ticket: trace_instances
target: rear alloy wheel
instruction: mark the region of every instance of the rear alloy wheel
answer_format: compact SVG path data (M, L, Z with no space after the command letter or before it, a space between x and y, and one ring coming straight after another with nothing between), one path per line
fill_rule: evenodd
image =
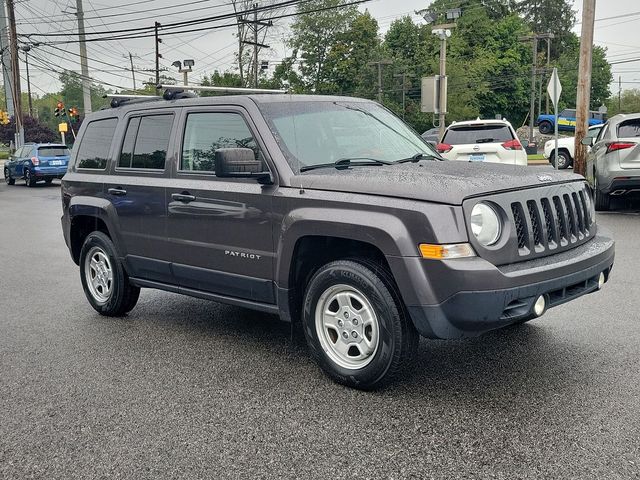
M355 388L366 389L378 388L390 382L414 355L419 339L418 334L406 313L390 274L378 266L370 268L368 262L355 260L341 260L331 262L320 268L309 282L304 298L303 311L304 330L311 354L326 374L339 383Z
M552 133L553 129L553 128L552 124L548 121L541 121L538 127L541 134L545 134L546 135Z
M6 167L4 170L4 175L5 181L7 185L14 185L15 183L15 179L12 178L10 173L8 169Z
M131 284L127 275L117 256L115 248L111 240L105 233L95 231L89 234L83 244L80 256L80 270L82 286L89 302L96 311L102 315L109 316L121 316L133 309L139 297L140 288Z
M597 174L594 173L594 185L595 209L598 211L608 211L610 208L610 203L611 199L609 194L603 193L598 188Z
M25 185L28 187L34 187L36 183L36 181L29 169L25 169Z

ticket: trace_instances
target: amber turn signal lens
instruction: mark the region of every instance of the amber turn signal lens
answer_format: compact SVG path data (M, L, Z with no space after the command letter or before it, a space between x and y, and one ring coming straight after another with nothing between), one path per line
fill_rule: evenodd
M470 244L466 243L460 244L419 244L419 250L422 258L429 259L448 259L472 257L476 255Z

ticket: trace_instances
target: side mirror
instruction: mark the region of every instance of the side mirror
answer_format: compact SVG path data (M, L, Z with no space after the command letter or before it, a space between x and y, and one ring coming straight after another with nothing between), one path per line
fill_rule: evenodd
M215 176L222 178L254 178L260 183L268 184L274 182L270 172L264 172L262 162L255 159L255 153L252 149L246 148L222 148L215 151Z
M581 142L582 145L588 146L592 146L593 144L593 137L584 137Z

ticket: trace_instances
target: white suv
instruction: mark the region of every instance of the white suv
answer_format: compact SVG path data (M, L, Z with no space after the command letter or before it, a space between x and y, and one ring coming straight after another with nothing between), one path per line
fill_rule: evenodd
M482 120L478 119L473 121L454 122L447 128L441 142L436 147L439 153L448 160L488 162L519 165L527 166L527 155L511 124L505 120Z

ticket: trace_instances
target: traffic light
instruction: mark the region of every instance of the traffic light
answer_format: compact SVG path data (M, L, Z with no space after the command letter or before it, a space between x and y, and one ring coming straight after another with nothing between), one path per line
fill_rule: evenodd
M79 114L77 109L76 107L72 107L68 109L68 112L70 121L77 121L78 119Z
M0 111L0 124L5 125L9 124L10 123L10 119L7 111Z
M66 116L66 113L65 108L63 102L59 101L58 101L54 110L54 114L56 117L61 116Z

